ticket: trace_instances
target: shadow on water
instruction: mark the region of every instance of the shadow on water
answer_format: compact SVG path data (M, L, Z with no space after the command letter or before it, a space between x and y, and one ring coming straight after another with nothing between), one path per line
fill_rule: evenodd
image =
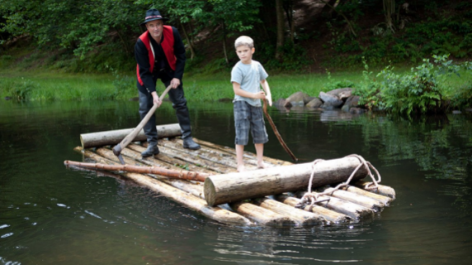
M168 199L115 175L64 168L63 160L83 160L82 156L71 149L80 144L79 135L83 133L135 127L139 122L137 102L66 102L28 103L0 102L0 264L302 264L327 263L402 264L469 264L472 260L472 225L470 221L472 210L471 173L472 151L472 132L471 117L467 115L451 115L429 119L412 120L376 114L355 115L334 111L324 111L293 108L289 111L270 108L270 114L286 143L302 163L319 159L330 159L358 153L380 170L384 184L396 188L397 199L391 206L371 219L354 224L307 228L238 227L223 225L207 219ZM195 137L222 145L233 146L234 136L232 103L195 103L189 102ZM278 142L269 125L267 126L270 141L265 147L265 155L286 160L290 159ZM158 124L176 123L172 108L167 101L157 112ZM245 150L254 151L254 147L249 144Z

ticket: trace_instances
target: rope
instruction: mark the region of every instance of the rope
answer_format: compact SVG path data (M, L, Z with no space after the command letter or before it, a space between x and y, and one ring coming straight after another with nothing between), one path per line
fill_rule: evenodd
M371 163L367 161L362 157L355 154L349 155L344 157L354 157L359 159L360 163L354 170L346 181L337 185L336 187L331 190L327 192L317 193L312 192L312 184L315 171L315 165L326 160L321 159L317 159L313 161L312 166L312 173L311 173L307 192L303 196L299 202L295 207L298 208L304 208L305 206L309 206L313 208L315 204L327 201L329 203L330 197L324 199L320 199L321 196L325 196L332 195L336 191L344 187L348 186L352 179L360 168L364 166L368 172L368 176L372 179L372 183L367 184L364 188L370 190L378 189L378 185L381 181L381 177L378 171ZM379 180L376 180L370 168L377 174ZM373 183L375 187L370 187Z

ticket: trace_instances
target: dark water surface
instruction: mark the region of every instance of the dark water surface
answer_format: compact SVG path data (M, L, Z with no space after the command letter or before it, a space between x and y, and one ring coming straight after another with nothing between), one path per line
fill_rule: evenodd
M1 100L0 105L0 264L297 264L342 263L377 264L472 264L472 180L471 176L472 152L472 116L464 114L409 121L404 119L373 115L353 116L331 112L293 110L289 113L271 108L272 117L291 150L304 162L342 157L351 154L359 154L372 163L381 173L382 183L394 187L397 193L397 200L375 218L354 224L311 228L232 227L209 220L167 199L123 179L101 176L95 173L66 169L63 164L64 160L82 161L82 156L72 150L80 144L79 135L83 133L135 127L139 123L137 102L76 102L18 103ZM227 103L190 104L195 137L232 147L234 137L232 105ZM265 155L286 160L291 159L283 150L268 126L270 141L266 146ZM170 103L165 103L158 111L158 124L176 123Z

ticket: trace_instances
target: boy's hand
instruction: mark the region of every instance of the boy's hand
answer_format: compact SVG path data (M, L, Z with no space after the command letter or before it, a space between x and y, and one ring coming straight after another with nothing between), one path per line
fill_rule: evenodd
M260 92L255 93L255 98L258 99L265 99L266 97L265 93L262 91L258 91Z

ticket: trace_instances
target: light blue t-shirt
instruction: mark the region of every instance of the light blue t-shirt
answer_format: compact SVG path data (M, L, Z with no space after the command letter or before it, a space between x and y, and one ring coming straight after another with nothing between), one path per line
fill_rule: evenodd
M231 74L231 82L235 82L240 84L242 90L249 92L254 93L261 91L260 82L268 77L267 73L261 64L257 61L252 60L250 64L245 64L240 61L233 67ZM243 100L251 105L256 107L260 107L261 103L260 99L255 99L243 97L235 95L233 102Z

